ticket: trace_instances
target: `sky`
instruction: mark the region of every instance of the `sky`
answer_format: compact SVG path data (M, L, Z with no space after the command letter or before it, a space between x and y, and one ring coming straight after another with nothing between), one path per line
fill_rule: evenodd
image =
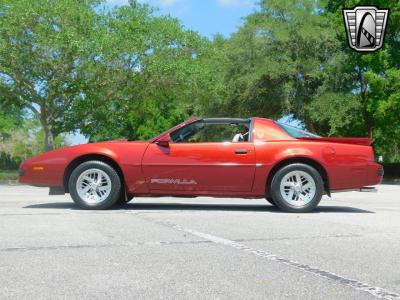
M138 0L159 8L159 14L168 14L181 20L184 27L198 32L202 35L212 38L216 33L220 33L227 37L236 30L241 23L241 19L251 13L255 8L258 0ZM108 6L123 5L127 4L129 0L107 0Z
M157 14L168 15L168 14L181 20L183 26L187 29L193 30L204 36L212 39L215 34L219 33L227 37L231 34L236 31L238 27L242 24L242 18L248 15L255 10L256 6L257 0L140 0L140 2L147 3L154 7L158 8ZM68 139L73 145L86 143L87 139L82 135L78 133L73 135L68 135ZM109 7L119 6L128 4L128 0L107 0L106 2Z

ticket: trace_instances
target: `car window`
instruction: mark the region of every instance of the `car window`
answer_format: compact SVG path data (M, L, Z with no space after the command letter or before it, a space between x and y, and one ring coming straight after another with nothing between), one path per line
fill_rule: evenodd
M317 135L309 132L305 130L300 129L289 125L278 122L276 122L277 124L291 136L296 138L301 137L309 137L318 138L321 137Z
M244 142L248 141L249 137L249 123L240 123L236 124L224 123L213 123L199 121L183 127L171 133L170 134L172 142L178 143L181 142L191 143L202 142Z

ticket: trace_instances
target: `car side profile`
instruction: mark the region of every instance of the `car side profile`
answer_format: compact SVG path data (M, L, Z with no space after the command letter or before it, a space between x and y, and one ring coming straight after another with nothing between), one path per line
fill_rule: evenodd
M322 195L344 190L373 190L372 186L380 184L383 174L383 167L375 161L372 145L373 140L369 138L326 138L268 119L255 117L246 119L228 118L193 118L177 126L148 141L136 141L120 140L87 144L68 147L45 153L25 161L21 164L19 180L22 184L50 187L50 194L60 194L69 193L76 204L83 209L107 209L120 202L127 202L134 197L145 196L199 196L261 198L265 197L270 203L287 212L311 212L321 200Z

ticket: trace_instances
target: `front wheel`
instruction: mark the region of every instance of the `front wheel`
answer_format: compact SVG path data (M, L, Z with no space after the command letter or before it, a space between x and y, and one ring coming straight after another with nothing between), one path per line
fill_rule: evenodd
M283 210L289 212L298 212L300 213L312 211L319 203L322 197L324 184L319 172L309 165L299 163L295 163L283 167L277 171L272 180L271 185L271 196L277 206Z
M79 207L83 209L107 209L117 203L120 198L122 186L120 178L116 170L109 165L101 161L87 161L77 166L73 171L70 177L68 186L72 198Z
M119 200L117 202L118 205L124 205L130 202L130 201L135 197L131 195L127 195L125 191L122 191Z

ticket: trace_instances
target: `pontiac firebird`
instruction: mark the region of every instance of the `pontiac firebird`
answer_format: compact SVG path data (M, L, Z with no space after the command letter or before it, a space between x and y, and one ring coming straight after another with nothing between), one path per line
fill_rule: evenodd
M21 165L19 172L19 183L50 187L50 195L70 193L74 202L83 209L107 209L120 202L127 202L134 197L145 196L201 196L259 198L265 197L271 204L289 212L310 212L319 204L322 195L344 190L375 190L374 186L381 182L383 174L383 167L375 161L371 138L326 138L268 119L254 117L248 119L226 118L193 118L175 127L148 141L137 141L119 140L86 144L68 147L45 153L25 161Z

